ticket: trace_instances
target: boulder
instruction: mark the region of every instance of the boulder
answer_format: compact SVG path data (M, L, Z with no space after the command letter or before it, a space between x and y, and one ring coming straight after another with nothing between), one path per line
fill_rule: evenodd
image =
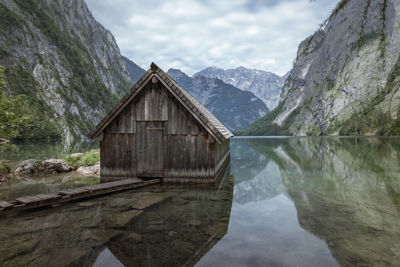
M21 176L37 174L41 173L46 174L53 173L57 173L68 172L73 170L73 168L67 164L64 160L58 159L52 159L41 161L41 162L34 159L30 159L28 160L22 161L17 167L15 171L14 172L15 175Z
M0 183L5 182L7 182L11 177L11 171L10 167L4 164L0 163Z
M100 163L98 163L92 166L83 166L79 167L76 171L81 174L87 176L99 176L100 174Z
M38 173L38 169L39 163L37 160L33 159L27 159L29 160L25 160L20 163L15 170L14 173L15 174L19 176L26 175L36 174Z
M73 157L80 157L84 156L84 153L74 153L69 156Z
M64 160L58 159L51 159L42 161L39 167L39 172L42 173L48 174L49 173L58 173L69 172L73 170L73 168L67 164Z

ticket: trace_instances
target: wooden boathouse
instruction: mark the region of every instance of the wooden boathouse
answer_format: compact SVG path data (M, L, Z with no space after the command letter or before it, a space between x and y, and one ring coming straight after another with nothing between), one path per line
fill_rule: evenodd
M230 158L230 147L229 140L233 135L218 119L154 63L152 63L151 67L133 87L129 93L119 102L88 136L90 139L100 138L101 176L102 181L117 180L134 177L145 178L161 178L165 182L200 183L214 183Z

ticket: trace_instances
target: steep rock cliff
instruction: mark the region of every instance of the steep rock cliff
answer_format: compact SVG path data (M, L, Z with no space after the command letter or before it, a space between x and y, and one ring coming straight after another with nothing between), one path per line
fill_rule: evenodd
M66 0L0 0L0 65L4 66L7 82L7 95L26 94L32 102L32 112L38 112L67 140L83 136L92 128L129 88L131 84L128 71L112 34L104 28L94 19L83 0L70 1Z
M241 134L256 135L271 135L282 134L305 135L351 135L355 134L378 135L400 135L400 76L400 0L342 0L319 30L300 44L294 66L282 90L280 103L276 109L255 123Z

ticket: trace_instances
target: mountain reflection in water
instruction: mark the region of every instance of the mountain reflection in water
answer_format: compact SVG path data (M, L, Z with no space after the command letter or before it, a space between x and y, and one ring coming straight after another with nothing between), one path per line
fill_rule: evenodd
M231 164L218 188L209 187L155 186L116 194L52 209L46 209L0 220L0 242L7 245L0 246L0 265L11 266L240 266L396 266L400 261L400 140L391 138L279 138L247 139L239 138L231 141Z
M234 200L227 239L237 236L238 240L251 239L245 243L251 244L266 231L270 231L259 244L262 248L255 246L250 250L259 252L257 258L265 258L255 264L267 263L271 265L308 266L313 265L323 266L339 264L345 266L397 266L400 260L400 140L396 138L293 138L279 139L268 138L264 139L235 139L231 147L250 147L255 157L250 157L250 149L245 149L247 154L236 152L249 162L249 168L261 170L257 175L251 174L247 179L242 175L247 171L232 169L236 181L236 173L240 173L242 181L235 184ZM258 222L258 234L240 234L240 225L236 230L232 228L243 216L243 225ZM324 247L326 243L330 252L329 254ZM232 159L232 166L235 166L236 159ZM330 261L330 253L336 259ZM297 232L296 227L304 229ZM305 233L312 234L309 238ZM261 166L255 166L259 161ZM255 211L249 212L252 207Z

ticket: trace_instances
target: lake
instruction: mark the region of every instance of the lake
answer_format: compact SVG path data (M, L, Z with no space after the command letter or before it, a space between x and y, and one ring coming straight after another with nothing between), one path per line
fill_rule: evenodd
M233 266L399 266L400 257L400 138L320 138L314 137L294 138L235 138L231 140L231 161L220 183L215 186L196 186L156 185L132 191L128 191L48 209L42 209L0 219L0 265L9 266ZM35 178L20 181L0 187L0 192L13 191L13 197L24 192L24 188L29 188L29 192L48 190L50 184L63 185L64 176L49 176L35 182L43 187L32 187ZM47 157L54 157L70 152L72 148L66 147L40 154ZM36 152L27 149L17 155L19 160L34 157ZM16 161L15 153L0 154L0 159ZM37 144L34 150L41 151L41 145ZM61 147L56 143L49 146ZM82 151L89 146L83 145Z

